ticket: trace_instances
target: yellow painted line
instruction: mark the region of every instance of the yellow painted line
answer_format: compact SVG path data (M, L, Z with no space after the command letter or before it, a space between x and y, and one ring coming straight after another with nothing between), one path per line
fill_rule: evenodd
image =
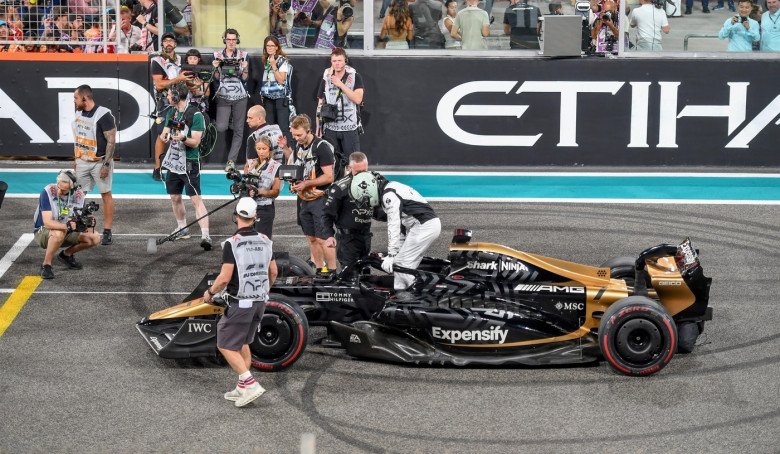
M26 276L0 309L0 337L1 337L30 297L35 291L42 281L41 276Z

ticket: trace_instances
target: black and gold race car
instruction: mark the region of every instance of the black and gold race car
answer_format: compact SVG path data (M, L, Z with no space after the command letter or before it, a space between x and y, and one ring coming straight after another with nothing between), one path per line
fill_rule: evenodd
M708 305L711 278L705 277L696 251L688 239L677 245L663 244L645 250L636 257L617 257L598 267L579 264L520 251L490 243L471 242L471 231L456 230L447 260L426 258L416 271L396 267L394 271L414 274L416 282L402 298L392 290L392 275L363 273L366 267L380 271L380 257L367 257L337 275L326 278L291 272L275 281L271 300L303 311L307 325L325 325L338 345L355 357L416 364L487 365L515 364L538 365L593 363L604 357L612 369L623 374L641 376L661 371L676 352L691 352L712 312ZM282 333L293 332L297 324L277 318L260 326L258 343L265 337L279 343L276 325ZM286 349L279 345L274 351L299 351L293 344ZM176 343L178 333L169 340Z

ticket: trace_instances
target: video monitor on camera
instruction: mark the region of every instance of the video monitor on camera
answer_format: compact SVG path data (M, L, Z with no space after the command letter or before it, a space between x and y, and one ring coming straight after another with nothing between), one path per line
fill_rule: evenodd
M207 81L211 79L214 67L210 65L195 65L183 64L181 67L181 72L186 75L192 74L193 76L197 77L202 80Z
M280 165L278 172L278 176L281 180L290 181L300 181L304 179L304 170L303 166L293 165Z

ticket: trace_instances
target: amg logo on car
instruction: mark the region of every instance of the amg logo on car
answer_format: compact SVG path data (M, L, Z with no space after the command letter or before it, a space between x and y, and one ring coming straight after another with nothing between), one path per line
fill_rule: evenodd
M472 269L492 271L528 271L528 268L523 263L517 262L509 262L505 261L497 262L489 262L469 261L466 265L467 268Z
M514 288L515 291L532 292L564 293L575 294L585 294L585 287L565 286L546 285L524 284L520 284Z
M504 344L509 330L502 330L499 326L494 326L489 329L481 330L446 330L436 327L432 327L432 335L435 339L439 339L449 341L453 343L460 341L473 342L496 342L499 344Z

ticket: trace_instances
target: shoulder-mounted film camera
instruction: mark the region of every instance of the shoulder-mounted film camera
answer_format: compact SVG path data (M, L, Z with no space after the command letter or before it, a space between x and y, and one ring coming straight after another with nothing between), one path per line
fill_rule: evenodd
M230 190L231 194L237 195L240 197L255 197L254 193L260 180L259 176L251 174L243 174L238 170L232 167L226 170L226 179L234 181L230 186Z
M96 221L92 213L99 211L99 206L95 201L91 201L83 207L72 208L74 215L71 219L75 225L75 229L72 228L69 221L68 226L69 232L74 230L79 233L86 232L91 228L93 232L96 225Z
M223 74L231 76L238 76L241 72L241 65L244 59L230 58L226 58L219 61L219 65Z
M183 131L186 125L184 119L176 119L172 116L169 120L167 124L167 127L171 129L171 131L179 131L179 132Z

